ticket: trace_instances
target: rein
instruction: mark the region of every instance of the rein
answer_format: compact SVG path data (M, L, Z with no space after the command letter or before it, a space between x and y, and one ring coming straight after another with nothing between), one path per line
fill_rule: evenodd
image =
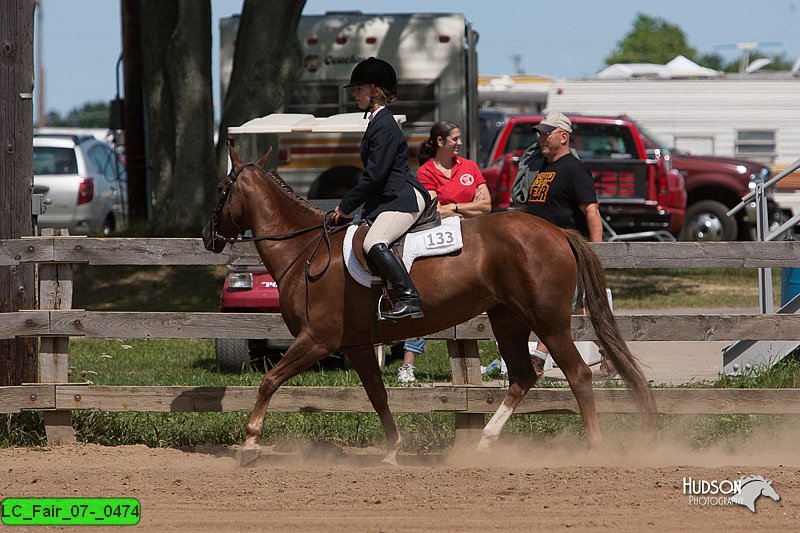
M234 184L243 170L250 165L260 169L256 163L248 163L239 168L237 172L231 171L228 175L230 179L220 195L218 203L212 215L211 221L213 238L231 244L249 242L288 240L320 229L320 234L303 248L279 275L274 276L275 281L279 284L284 275L292 268L308 249L313 246L313 250L306 260L305 265L306 307L306 316L308 320L308 311L310 306L309 295L309 283L320 279L329 268L332 258L332 246L330 240L330 236L343 230L352 225L352 221L342 225L331 226L333 211L325 212L322 224L300 229L287 233L250 237L242 237L243 230L234 219L231 207L228 203L228 214L232 222L239 231L239 236L231 238L223 236L217 232L219 216L231 191ZM324 241L327 252L327 261L318 273L311 273L311 263Z

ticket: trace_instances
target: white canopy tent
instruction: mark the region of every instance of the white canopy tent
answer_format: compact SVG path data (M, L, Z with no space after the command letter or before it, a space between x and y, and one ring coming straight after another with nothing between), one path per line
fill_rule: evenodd
M701 66L679 54L665 65L646 63L625 63L613 64L597 73L596 77L600 79L623 79L639 77L662 78L666 79L692 77L714 77L722 74L718 71Z

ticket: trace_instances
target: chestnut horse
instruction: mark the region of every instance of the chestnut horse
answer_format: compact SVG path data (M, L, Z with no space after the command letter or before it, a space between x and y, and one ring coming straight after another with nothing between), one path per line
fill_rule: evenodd
M563 230L538 217L511 211L462 220L463 250L446 256L417 259L410 273L420 295L425 318L386 322L381 329L386 341L417 337L446 329L486 312L508 369L510 385L503 402L483 431L478 450L487 450L537 378L526 345L532 330L548 346L556 363L565 376L581 410L589 447L596 447L602 442L595 405L590 372L571 339L571 308L578 275L586 290L587 310L602 347L630 389L647 422L652 422L656 404L638 363L623 341L607 300L604 270L597 255L578 233ZM271 397L282 384L334 351L344 352L358 374L386 433L388 448L383 462L394 463L402 441L387 402L387 395L372 345L370 292L350 277L342 260L343 232L329 231L327 214L300 197L274 172L265 170L269 152L256 163L244 163L230 146L231 172L220 183L218 207L202 231L205 248L217 252L244 230L252 230L260 258L278 283L281 313L295 340L278 363L265 374L248 427L243 449L258 454L258 438Z

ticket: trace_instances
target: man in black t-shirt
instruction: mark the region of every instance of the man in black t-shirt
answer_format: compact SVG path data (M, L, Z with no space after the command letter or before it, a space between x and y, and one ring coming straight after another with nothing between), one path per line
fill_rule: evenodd
M572 126L571 121L560 112L551 112L538 124L534 126L545 161L530 186L525 211L540 217L562 228L576 229L593 242L600 242L602 238L602 229L597 198L592 176L583 163L570 153L569 142Z
M572 127L571 121L560 112L554 111L547 114L543 120L533 127L538 136L538 143L545 160L532 182L528 191L525 211L545 219L559 227L567 229L576 229L592 242L602 242L602 228L597 197L592 176L581 161L570 152L569 144ZM615 376L616 372L610 361L602 357L600 370L592 376L596 379L607 379ZM538 372L544 368L543 361L547 356L547 348L540 342L537 349L533 349L534 365ZM576 313L583 314L583 294L577 294Z

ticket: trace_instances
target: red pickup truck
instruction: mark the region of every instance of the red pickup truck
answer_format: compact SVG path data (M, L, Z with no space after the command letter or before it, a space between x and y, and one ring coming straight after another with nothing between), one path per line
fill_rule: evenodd
M685 220L679 236L682 241L756 240L756 217L755 203L751 202L746 209L739 211L735 218L728 217L727 212L741 202L741 198L754 189L756 177L761 176L766 183L771 177L771 168L755 161L711 156L698 156L670 149L673 167L683 174L687 195L687 210ZM773 198L775 190L769 187L766 191L767 205L771 228L776 228L792 216L791 210L778 207ZM643 141L647 149L665 149L653 135L643 131Z
M754 161L706 156L696 156L668 149L633 120L625 116L612 117L569 114L575 128L571 143L596 178L601 213L618 234L651 230L658 228L667 229L684 241L750 240L755 237L755 213L754 204L739 212L734 220L727 216L727 211L736 205L744 195L752 190L757 176L763 176L766 182L771 176L770 168ZM510 188L516 173L518 156L535 138L528 128L542 119L541 115L510 115L498 109L483 109L481 113L481 165L493 197L493 209L502 210L511 207ZM637 180L637 189L643 192L644 205L626 202L624 195L609 195L603 181L608 179L608 165L619 162L622 157L633 165L645 163L648 168L646 184ZM767 196L770 225L774 227L791 217L791 212L776 205L769 188ZM677 170L682 176L686 195L683 201L673 174ZM602 133L609 133L610 137L602 144Z
M686 194L682 175L672 168L670 153L657 148L648 149L637 125L627 118L569 115L574 127L570 145L594 176L601 215L615 233L622 234L664 230L674 233L679 231L683 223L686 207ZM499 128L481 170L490 189L494 210L504 210L512 206L511 187L516 176L519 157L537 138L531 127L542 119L542 115L509 115L502 122L487 114L494 125ZM482 127L481 133L489 132L490 127Z

